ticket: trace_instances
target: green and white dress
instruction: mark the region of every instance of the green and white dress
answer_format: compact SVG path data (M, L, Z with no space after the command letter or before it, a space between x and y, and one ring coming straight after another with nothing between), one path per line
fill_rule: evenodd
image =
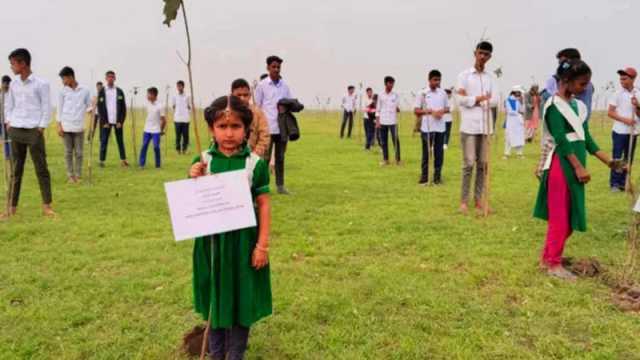
M272 314L272 303L269 265L257 271L251 264L251 258L257 242L258 228L254 227L210 236L196 238L193 253L193 282L195 311L207 319L209 315L209 309L212 309L211 328L228 328L239 325L249 327L262 318ZM243 169L247 169L254 203L257 196L269 193L269 174L267 164L255 154L245 145L241 151L229 157L221 153L215 145L193 160L198 163L204 155L210 173L214 174ZM213 245L213 272L212 269L212 243Z
M548 198L547 187L549 169L553 155L557 153L569 188L571 199L570 226L575 231L586 231L587 224L586 219L585 196L585 189L584 184L579 182L572 166L567 159L567 155L574 154L583 166L586 167L587 153L594 154L600 149L591 136L586 119L587 115L586 106L578 100L574 99L568 102L558 96L554 96L546 102L544 109L544 132L543 139L552 137L551 148L547 150L546 161L542 175L534 213L535 217L548 220Z

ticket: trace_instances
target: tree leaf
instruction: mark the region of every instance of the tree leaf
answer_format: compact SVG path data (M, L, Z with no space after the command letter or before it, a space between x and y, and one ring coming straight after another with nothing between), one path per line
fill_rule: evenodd
M164 6L163 13L165 17L163 24L165 24L169 27L171 26L171 22L175 20L177 16L179 8L182 4L182 0L164 0Z

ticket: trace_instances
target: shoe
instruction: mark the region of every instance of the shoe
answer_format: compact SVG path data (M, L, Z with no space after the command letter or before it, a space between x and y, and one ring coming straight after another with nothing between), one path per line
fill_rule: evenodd
M283 195L290 195L290 192L283 186L278 186L277 189L277 193Z
M446 144L444 145L443 146L443 150L447 150L448 149L448 145Z
M441 185L442 183L442 182L441 178L435 178L434 181L434 185Z
M100 168L104 168L105 167L105 163L103 162L99 162L99 166Z
M555 277L564 280L571 281L573 282L577 280L577 276L566 269L562 266L558 265L547 269L547 274L553 277Z
M428 179L421 178L423 179L420 179L418 184L422 186L428 186L429 184L429 183Z
M618 187L611 187L611 192L614 193L618 193L624 191Z

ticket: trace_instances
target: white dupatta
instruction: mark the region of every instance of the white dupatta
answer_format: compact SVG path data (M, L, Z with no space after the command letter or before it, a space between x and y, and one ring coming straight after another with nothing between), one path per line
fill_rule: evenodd
M575 99L578 106L578 114L575 113L568 102L561 98L555 95L548 99L544 106L544 114L546 114L549 108L554 105L567 121L574 131L566 134L566 137L569 142L581 141L585 141L585 135L583 125L587 118L588 114L586 106L582 101ZM545 161L542 170L548 170L550 167L556 145L545 121L543 121L543 154L545 154Z

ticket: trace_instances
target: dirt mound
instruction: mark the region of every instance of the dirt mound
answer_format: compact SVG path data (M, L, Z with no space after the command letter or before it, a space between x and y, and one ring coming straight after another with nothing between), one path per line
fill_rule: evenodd
M577 259L569 258L563 258L562 262L564 267L576 275L580 277L587 277L591 278L596 277L604 273L604 268L596 259L592 258Z
M199 357L200 355L204 333L206 328L206 324L196 326L188 332L183 336L183 341L181 349L187 355L191 357ZM206 345L208 348L208 341ZM208 349L204 350L208 352Z
M636 286L637 287L622 287L615 292L613 298L613 302L620 310L625 311L629 311L640 312L640 287Z

